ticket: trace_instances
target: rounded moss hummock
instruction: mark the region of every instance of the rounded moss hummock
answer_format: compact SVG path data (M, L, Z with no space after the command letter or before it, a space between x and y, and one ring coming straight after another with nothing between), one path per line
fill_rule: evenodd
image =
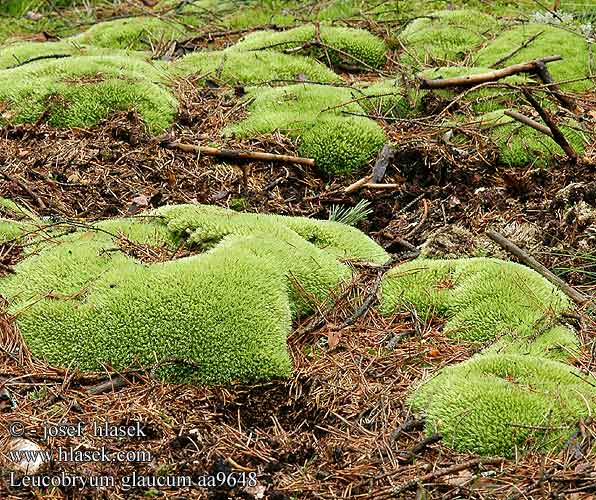
M482 116L478 119L479 125L485 132L489 131L490 136L499 150L499 161L506 165L513 166L525 166L532 165L538 167L548 166L556 155L564 154L562 148L550 137L541 132L523 124L504 114L504 110L496 110ZM578 153L583 153L588 138L580 131L580 125L576 122L570 120L565 123L558 124L559 128L573 148Z
M537 328L556 321L561 314L572 306L564 294L540 275L526 266L496 259L480 257L476 258L443 260L417 259L394 268L386 274L382 284L381 313L391 314L400 308L413 306L421 317L429 317L432 313L446 318L444 330L453 338L474 342L491 343L499 339L503 342L509 342L510 348L521 347L524 339L533 341ZM565 342L563 357L569 357L569 353L577 350L577 341L574 336L569 339L562 335L553 338L553 342ZM562 353L554 349L551 354L557 356ZM553 346L544 345L545 349Z
M0 102L4 102L6 107L0 121L13 123L36 122L44 117L53 126L61 127L74 126L81 127L94 125L114 112L135 110L141 115L151 133L162 131L171 125L177 108L177 101L163 83L168 76L162 65L127 56L75 56L65 58L40 60L15 68L0 71Z
M518 25L504 32L477 53L473 64L480 66L491 66L514 49L521 48L516 53L509 57L502 65L510 65L542 58L549 55L561 55L563 60L548 63L548 69L555 81L562 82L561 87L568 90L581 91L593 87L593 83L587 78L590 74L588 44L585 38L563 27L534 23ZM533 36L537 36L531 43L524 47L521 46ZM577 80L581 80L563 83L568 80Z
M315 160L317 167L327 175L348 174L362 167L377 154L386 140L384 131L375 121L355 115L362 114L362 109L358 103L360 93L353 94L349 88L309 84L287 86L268 89L256 88L250 91L248 98L253 100L248 109L250 113L248 117L242 121L226 128L227 132L243 137L251 137L258 134L280 131L286 135L299 141L299 153Z
M489 33L498 27L498 21L491 16L471 9L464 9L460 10L445 10L432 12L425 16L418 17L408 24L404 30L398 35L405 48L405 57L424 64L429 60L441 62L445 62L461 60L467 52L479 46L486 38Z
M69 39L77 43L112 49L141 50L151 49L154 45L166 43L174 40L183 38L186 34L184 26L174 21L162 19L158 17L129 17L131 18L120 19L102 22L95 24L81 34L74 36Z
M305 56L284 54L270 50L250 52L217 51L207 52L194 52L174 62L172 66L174 74L189 75L200 75L206 79L220 80L229 85L241 85L290 80L297 80L301 78L321 82L338 82L342 79L327 67L311 58Z
M147 366L159 365L158 374L166 380L174 382L217 383L235 380L248 381L288 376L292 369L285 342L294 318L311 310L311 300L324 301L332 290L353 274L341 258L364 259L383 264L389 256L365 235L351 227L324 221L240 213L210 206L179 205L163 207L143 217L102 221L66 234L60 225L48 228L54 237L35 240L36 250L16 265L14 274L0 278L0 294L5 298L26 343L33 353L53 364L99 371L104 363L118 370L136 364ZM171 261L144 263L126 253L119 244L123 237L134 243L175 250L183 244L199 254ZM7 229L7 237L15 237L14 229L0 224L0 231Z
M540 357L526 355L493 353L478 355L463 363L443 369L440 373L417 387L409 398L408 403L415 412L424 414L428 433L442 433L445 443L461 451L512 458L522 451L549 451L561 449L572 435L580 418L590 416L596 408L596 379L585 375L569 365Z
M313 25L306 25L300 27L280 32L264 30L255 32L248 35L227 50L232 51L253 51L267 49L283 52L296 52L313 56L325 64L334 65L341 64L376 69L382 68L386 61L386 47L384 41L367 31L360 29L321 25L317 28Z

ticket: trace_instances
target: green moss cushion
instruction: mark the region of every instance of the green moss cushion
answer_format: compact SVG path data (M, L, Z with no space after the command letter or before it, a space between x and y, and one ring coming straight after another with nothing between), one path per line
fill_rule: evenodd
M21 42L10 44L4 47L0 48L0 70L24 65L31 61L39 60L44 58L51 59L55 56L55 60L65 56L120 56L131 57L143 60L148 60L150 55L145 52L108 49L82 45L66 40L58 42Z
M327 26L323 25L319 29L321 43L325 44L323 48L308 46L298 52L299 53L312 55L325 64L333 65L342 63L357 66L380 68L384 66L386 59L386 47L383 40L364 30L359 29ZM248 35L228 50L233 51L239 50L244 51L268 49L282 52L302 47L306 43L316 41L317 32L314 25L307 25L285 31L278 32L265 30L252 33Z
M172 381L216 383L234 380L246 381L288 376L292 368L285 345L292 318L310 310L310 300L325 300L331 289L351 276L350 268L339 261L339 256L383 262L389 257L365 235L347 226L325 222L245 214L204 206L168 206L140 219L118 219L98 223L91 228L38 243L38 250L15 266L16 274L0 278L0 293L9 301L9 311L17 315L17 324L28 346L34 354L53 364L89 370L101 369L102 362L120 370L136 362L145 366L160 362L167 363L158 372L162 378ZM143 263L122 251L118 245L123 234L136 243L168 248L173 252L182 244L202 254L165 262ZM178 363L167 364L174 358Z
M497 29L498 23L493 17L471 9L447 10L432 12L426 16L422 16L409 23L399 36L401 41L405 47L405 58L413 59L420 63L454 61L462 59L465 54L482 44L487 38L491 31Z
M409 398L409 403L414 411L425 414L427 432L441 432L445 443L461 451L512 458L521 452L531 450L548 451L561 449L572 435L580 418L589 416L596 408L596 379L582 374L577 370L563 363L533 356L509 354L483 354L458 365L444 369L437 375L418 387Z
M147 50L158 44L163 44L176 39L184 38L186 31L183 26L171 20L166 20L156 17L131 17L129 18L107 21L95 24L82 33L69 39L75 42L100 47L116 49L141 50Z
M525 166L530 165L541 167L549 165L555 156L565 154L561 147L551 138L541 132L522 124L503 114L503 110L498 110L482 115L479 119L480 126L491 138L499 149L499 161L509 166ZM581 154L584 150L587 140L586 134L582 133L577 122L570 121L559 124L559 128L575 151Z
M52 125L60 127L71 126L81 127L94 125L114 112L135 110L141 115L150 131L155 132L162 131L170 126L177 108L177 101L162 83L166 76L163 66L146 62L140 59L126 56L75 56L67 58L40 60L12 69L0 70L0 100L6 107L0 122L7 121L17 123L37 121L43 117Z
M537 273L522 265L488 258L441 260L418 259L392 269L385 277L382 283L381 309L386 315L405 307L414 307L421 317L429 317L432 313L441 316L447 320L443 329L453 338L475 342L492 343L499 339L499 348L504 352L520 352L547 355L557 359L565 359L577 350L577 340L571 331L566 328L553 331L559 314L571 306L566 296ZM538 331L542 337L539 343L535 343Z
M550 25L531 23L514 27L504 32L476 54L475 64L479 66L491 66L514 49L520 46L532 36L544 32L526 47L520 50L503 64L508 65L529 61L549 55L560 55L564 58L560 61L548 63L548 68L554 79L561 82L574 79L582 79L589 75L589 59L587 42L585 38L562 27ZM593 83L588 80L566 83L563 88L579 91L593 87Z
M269 50L251 52L231 52L225 51L203 52L194 52L173 63L174 74L189 75L199 75L212 80L221 80L230 85L247 84L281 80L296 80L300 78L321 82L337 82L342 80L339 76L322 64L309 57L297 55L289 55Z
M249 107L249 116L244 120L226 128L227 132L233 133L240 137L253 137L258 134L280 131L289 137L298 139L300 154L315 159L317 165L325 174L332 175L350 173L362 167L375 156L385 142L385 134L377 123L369 119L344 113L362 114L362 108L355 102L360 94L345 88L320 85L305 84L267 89L255 89L249 94L249 98L254 99Z

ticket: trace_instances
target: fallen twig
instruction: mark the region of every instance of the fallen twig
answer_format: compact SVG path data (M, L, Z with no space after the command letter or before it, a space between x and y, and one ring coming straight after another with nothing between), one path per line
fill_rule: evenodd
M401 460L407 463L411 463L415 459L417 455L423 451L429 446L438 442L444 438L441 434L435 433L425 438L414 446L411 450L402 453Z
M487 235L503 248L516 256L519 260L539 273L552 283L560 288L572 299L580 305L586 304L591 299L566 283L539 262L501 234L493 230L488 230Z
M521 50L529 45L533 41L545 32L543 31L538 32L530 37L523 43L519 46L515 48L504 56L499 59L489 67L491 68L495 68L518 53Z
M420 78L421 88L426 89L441 89L450 87L471 86L494 81L520 73L535 73L537 70L537 62L546 63L561 60L562 56L557 55L545 57L537 60L517 64L485 73L441 79L430 79Z
M505 115L510 117L547 135L552 138L553 136L551 129L522 114L515 111L505 110L504 113Z
M547 89L550 94L557 99L558 102L564 107L576 114L579 110L576 102L572 99L563 94L558 84L555 83L546 65L543 61L538 61L536 65L536 73L544 84L548 85Z
M522 91L525 97L538 113L549 128L551 130L553 139L563 150L567 155L571 161L575 163L577 160L577 155L576 153L556 124L554 120L548 111L542 107L534 97L529 89L522 88Z
M232 160L273 161L288 163L292 163L314 167L316 163L314 159L285 155L260 152L226 149L222 149L205 146L194 145L165 140L160 143L161 146L170 149L178 149L187 152L197 152L202 155L215 157Z
M351 193L356 191L360 189L366 184L370 182L372 177L373 176L369 175L358 180L347 187L344 189L345 193Z

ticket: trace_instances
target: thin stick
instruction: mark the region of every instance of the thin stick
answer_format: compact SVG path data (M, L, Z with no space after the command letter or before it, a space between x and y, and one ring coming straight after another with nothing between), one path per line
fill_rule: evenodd
M389 183L369 183L365 183L363 187L371 189L397 189L401 187L402 186L401 184Z
M499 233L493 230L488 230L487 235L503 248L518 258L522 262L539 273L555 285L562 289L572 300L581 305L585 304L591 299L566 283L547 268L508 239Z
M522 44L514 49L491 65L490 68L494 68L498 66L504 62L512 57L521 50L529 45L533 41L538 37L544 33L544 29L543 31L538 32L530 37Z
M344 192L347 193L355 192L371 181L372 177L373 176L369 175L358 180L347 187L345 188Z
M41 210L45 210L47 207L41 198L29 187L25 181L11 175L3 172L2 174L6 179L15 183L28 193L31 197L36 203Z
M536 73L544 84L548 84L547 90L563 107L575 113L579 112L579 109L576 102L572 99L563 94L558 84L555 83L546 65L542 61L538 61L536 65Z
M536 100L529 89L523 88L521 89L525 97L538 113L546 124L551 129L553 139L564 151L572 162L577 162L577 155L576 153L556 124L550 113L543 108Z
M421 88L426 89L441 89L450 87L465 86L471 86L494 81L519 73L536 73L538 62L546 63L561 60L562 56L557 55L545 57L537 60L513 65L500 69L485 73L442 79L430 79L420 78Z
M313 167L315 166L315 160L307 158L293 156L259 152L225 149L220 149L211 147L188 144L176 142L165 141L160 144L167 149L178 149L187 152L197 152L206 156L212 156L224 159L234 160L273 161L298 164Z
M504 114L518 121L539 131L551 137L553 137L552 131L547 127L524 115L515 111L505 110Z

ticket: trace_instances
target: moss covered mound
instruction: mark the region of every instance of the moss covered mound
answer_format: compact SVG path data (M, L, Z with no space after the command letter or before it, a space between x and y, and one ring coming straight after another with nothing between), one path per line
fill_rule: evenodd
M377 123L369 119L357 116L352 116L343 112L362 114L362 109L357 102L358 98L349 89L322 85L303 84L267 89L254 89L248 96L254 100L249 107L250 114L248 118L227 128L228 132L233 133L241 137L249 137L278 130L288 136L299 140L299 154L315 159L319 169L329 175L350 173L366 164L379 150L385 142L385 134Z
M163 44L174 40L183 38L186 34L185 28L173 20L166 20L156 17L132 17L98 23L92 26L87 30L80 34L70 38L74 42L98 47L133 50L147 50L158 44Z
M540 167L547 166L555 156L564 154L563 150L554 140L543 133L520 123L503 114L503 110L497 110L479 117L479 122L482 129L489 132L490 136L500 150L499 161L510 166L519 166L532 165ZM588 137L580 131L579 124L575 122L569 121L559 124L559 128L575 151L581 154L584 150Z
M358 101L365 112L372 116L380 116L392 118L403 118L414 115L421 110L421 95L414 85L409 89L405 89L394 80L382 80L362 88L362 95Z
M353 66L362 66L372 68L380 68L384 66L386 59L386 47L383 40L364 30L351 28L324 26L320 26L318 33L315 25L306 25L300 27L280 32L265 30L252 33L227 50L232 51L240 50L245 51L269 49L282 52L300 48L299 53L310 55L329 65L346 64ZM320 37L321 48L312 43L317 41L317 33Z
M349 267L339 261L340 256L384 262L387 258L385 252L361 232L342 224L279 217L243 214L207 206L165 206L148 217L105 221L67 235L57 235L15 267L16 274L0 279L0 293L9 301L9 311L17 315L17 323L27 344L34 354L58 366L75 366L84 370L100 369L102 362L121 370L135 361L145 366L175 358L178 363L161 368L158 374L170 381L218 383L237 379L245 381L287 376L292 368L285 346L292 318L308 310L309 303L304 296L324 301L331 289L352 275ZM122 235L138 243L175 249L182 244L204 253L172 261L145 264L121 251L118 242Z
M596 408L596 379L585 381L586 377L574 368L563 363L534 356L510 354L483 354L458 365L447 368L418 388L408 400L415 411L425 414L427 433L440 432L444 437L444 442L459 450L488 455L496 455L512 458L520 451L531 450L547 451L561 448L572 435L580 418L589 416Z
M174 74L187 75L199 75L212 80L220 80L228 85L251 84L281 80L296 80L300 78L321 82L336 82L341 81L340 77L327 67L309 57L296 55L289 55L269 50L250 52L232 52L224 51L202 52L194 52L173 63Z
M414 307L421 317L429 317L432 313L442 316L447 320L444 329L453 338L476 342L491 343L499 339L501 350L509 352L530 352L560 358L566 358L577 349L577 341L572 331L565 328L552 331L560 314L571 307L566 296L537 273L522 265L488 258L441 260L418 259L392 269L386 276L382 284L382 297L381 310L388 315L399 308ZM542 343L535 344L535 333L542 328Z
M490 33L497 28L498 23L492 16L470 9L461 10L445 10L432 12L428 15L417 18L408 24L399 37L410 57L420 63L434 61L439 62L460 60L471 50L481 45Z
M0 70L13 68L22 66L29 63L45 59L59 59L63 57L78 56L113 56L130 57L148 61L150 56L147 52L108 49L82 45L68 40L57 42L22 42L10 44L4 47L0 48Z
M0 123L9 121L14 123L35 122L44 118L54 127L75 126L81 127L94 125L114 112L136 110L144 119L149 130L156 132L161 131L170 126L177 108L177 101L161 83L165 78L163 69L158 64L152 64L136 58L120 56L107 57L97 56L77 56L67 58L40 60L15 68L0 71L0 102L5 103L6 109L0 119Z
M589 59L587 42L585 38L562 27L550 25L532 23L518 26L504 32L476 54L475 64L479 66L490 66L535 35L542 32L536 39L509 58L502 64L507 65L528 61L550 55L561 55L564 59L547 64L548 68L555 81L562 81L584 78L589 75ZM588 80L566 83L562 87L571 90L581 91L592 87L594 85Z

